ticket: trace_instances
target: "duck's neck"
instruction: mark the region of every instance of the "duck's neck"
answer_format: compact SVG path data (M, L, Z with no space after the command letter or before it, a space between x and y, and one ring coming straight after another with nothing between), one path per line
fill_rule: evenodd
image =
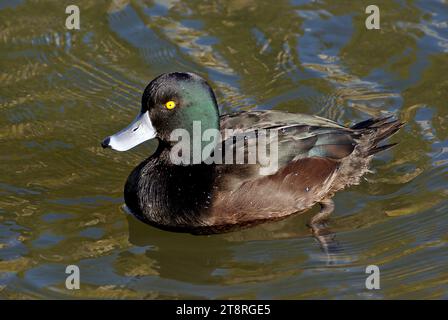
M162 143L166 145L169 150L171 162L178 165L199 164L209 157L213 152L217 144L220 140L219 123L219 119L217 114L214 109L210 108L197 107L190 107L188 118L182 120L182 127L174 129L170 132L169 139L165 139Z

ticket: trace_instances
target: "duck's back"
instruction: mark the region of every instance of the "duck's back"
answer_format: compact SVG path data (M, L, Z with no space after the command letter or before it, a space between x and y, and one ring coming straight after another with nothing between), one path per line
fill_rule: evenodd
M369 163L373 154L390 146L378 147L378 143L395 132L402 126L398 121L387 122L387 118L366 121L349 128L327 119L315 116L272 111L256 111L221 116L221 130L224 135L225 129L233 129L238 135L263 129L273 130L277 133L278 167L267 175L261 174L260 165L227 164L216 167L218 174L214 184L218 187L214 197L210 224L226 226L244 226L283 218L291 214L309 209L316 203L332 196L337 191L349 185L358 184L361 176L367 172ZM272 148L272 140L267 140L271 142L266 149ZM247 143L243 152L247 155ZM234 143L234 149L239 148Z

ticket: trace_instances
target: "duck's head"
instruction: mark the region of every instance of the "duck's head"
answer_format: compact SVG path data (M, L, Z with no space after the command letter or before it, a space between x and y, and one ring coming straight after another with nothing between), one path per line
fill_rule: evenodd
M219 114L216 99L212 90L205 80L196 74L190 73L185 73L175 72L160 75L149 83L143 92L141 111L133 122L124 129L117 133L104 139L101 144L105 148L109 147L118 151L125 151L134 147L147 140L157 138L169 143L172 131L176 129L186 129L192 136L193 132L193 121L200 121L201 127L201 131L208 129L219 129Z

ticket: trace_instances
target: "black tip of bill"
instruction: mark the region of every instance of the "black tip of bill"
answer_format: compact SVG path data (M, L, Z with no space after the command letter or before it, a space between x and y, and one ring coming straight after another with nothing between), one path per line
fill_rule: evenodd
M101 143L101 145L103 148L107 148L110 147L110 137L105 138Z

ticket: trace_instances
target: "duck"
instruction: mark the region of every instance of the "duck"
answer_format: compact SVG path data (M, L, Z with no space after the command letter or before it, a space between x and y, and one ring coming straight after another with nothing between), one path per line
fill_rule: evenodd
M202 235L208 235L233 231L283 219L292 215L304 213L318 204L321 210L310 219L309 226L314 236L321 233L335 207L332 199L335 193L349 186L359 184L363 176L370 171L369 167L373 156L396 145L381 143L402 128L403 123L389 116L370 118L348 127L320 116L269 110L243 111L220 115L217 100L211 87L204 78L192 72L173 72L159 75L146 86L142 96L140 112L131 124L119 132L104 139L100 146L118 151L126 151L148 140L156 139L158 143L155 151L132 170L124 186L124 199L127 209L138 219L147 224L164 230ZM255 153L247 147L261 145L261 137L275 159L275 165L269 167L270 161L247 161ZM203 138L208 133L208 141L184 139L183 148L179 148L182 139L173 139L173 131L179 131L184 134ZM202 152L196 161L186 161L198 150ZM239 152L243 155L237 162L234 157ZM225 158L234 161L222 161L223 153Z

